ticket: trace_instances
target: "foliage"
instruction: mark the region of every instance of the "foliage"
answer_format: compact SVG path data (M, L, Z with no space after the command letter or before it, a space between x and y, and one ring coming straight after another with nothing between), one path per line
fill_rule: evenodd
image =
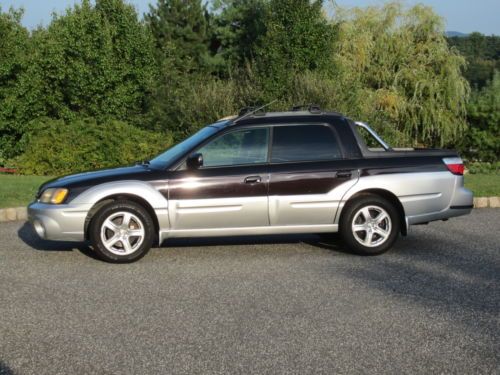
M318 105L322 108L329 108L345 114L356 120L361 120L369 122L388 143L394 146L409 145L412 141L406 136L399 129L392 125L391 120L384 112L374 106L372 97L363 96L364 92L361 87L356 87L353 82L351 86L346 82L347 78L340 76L314 72L309 72L302 74L296 74L293 78L292 85L286 106L288 108L297 103L313 103ZM345 72L342 74L349 74Z
M208 75L213 68L209 48L208 22L205 9L202 5L201 0L158 0L156 6L150 6L150 12L144 16L155 40L157 62L159 67L158 76L150 102L150 110L148 114L148 127L157 130L170 130L178 140L190 132L195 127L187 113L192 112L193 88L203 85L205 81L212 79Z
M500 162L469 162L471 163L467 163L467 168L470 174L499 174L500 176Z
M265 19L268 9L268 2L265 0L214 0L211 16L212 37L211 44L211 51L214 56L214 60L219 74L226 76L234 71L244 67L246 63L254 60L259 43L260 37L265 34L266 27L265 23Z
M269 110L283 110L295 104L316 103L323 108L337 110L353 118L370 122L391 144L399 146L457 146L473 160L498 161L498 78L493 79L489 70L498 60L498 39L475 35L464 41L446 40L441 19L430 8L419 5L409 9L395 1L382 6L345 10L334 6L332 13L325 12L322 0L168 0L158 0L141 22L128 0L82 0L62 14L55 16L49 25L29 32L20 25L21 11L0 12L0 165L15 159L24 173L58 173L120 164L155 152L173 139L180 140L206 124L239 111L242 107L262 104L278 99ZM493 80L486 89L472 94L470 105L465 107L470 88L462 74L471 74L458 50L463 51L470 61L477 55L489 65L484 76ZM156 141L150 130L162 135L165 142ZM472 127L466 131L466 118Z
M466 58L468 62L467 66L464 70L464 75L470 83L473 88L482 89L493 77L495 70L500 70L500 36L486 36L480 33L474 32L467 36L463 37L452 37L448 38L448 43L459 51Z
M209 64L208 31L208 23L206 17L205 10L202 4L201 0L159 0L155 6L150 6L150 12L144 16L153 36L155 43L155 51L160 67L165 59L173 62L175 68L187 72L207 69Z
M146 96L151 88L155 72L152 43L150 36L146 28L139 22L134 8L120 0L97 0L94 7L88 0L83 0L82 4L68 10L64 16L56 17L46 29L38 29L32 38L36 52L32 57L29 74L34 82L31 88L37 92L41 99L42 114L55 118L72 119L78 116L93 116L100 120L110 118L137 121L144 109Z
M256 58L256 66L261 77L263 87L266 91L267 101L284 97L288 91L288 84L295 73L316 70L324 70L330 65L333 48L334 27L327 20L323 12L323 0L270 0L269 10L264 21L265 33L260 40Z
M4 164L6 159L18 152L17 141L23 134L24 128L21 124L15 121L19 107L17 88L21 76L25 71L27 67L26 52L28 48L29 38L28 30L21 26L20 22L22 15L21 11L10 10L3 14L0 7L0 165Z
M474 92L468 105L468 110L467 117L470 127L459 144L459 147L470 159L478 161L499 161L500 155L500 73L496 72L493 77L492 81L487 84L482 90Z
M26 152L15 161L22 174L58 175L80 171L123 165L146 159L159 153L171 144L171 137L160 133L152 133L138 128L123 122L113 120L106 123L98 123L93 119L81 119L69 122L44 118L35 121L30 125L34 132L28 133Z
M155 129L160 130L167 130L173 134L175 140L178 141L193 133L206 124L214 122L221 118L231 114L237 113L238 109L242 107L243 103L237 101L238 95L235 82L209 77L204 80L194 80L181 87L167 84L168 82L160 86L159 90L163 90L156 93L158 98L164 98L164 101L154 106L152 115L155 120Z
M469 86L466 80L462 77L461 70L465 63L463 57L449 48L445 39L442 19L433 12L431 8L421 5L415 6L407 10L398 2L392 2L380 7L354 8L350 10L338 9L335 21L339 26L339 33L336 43L334 60L336 84L347 114L370 121L380 128L386 124L414 145L443 146L453 142L466 129L465 115Z

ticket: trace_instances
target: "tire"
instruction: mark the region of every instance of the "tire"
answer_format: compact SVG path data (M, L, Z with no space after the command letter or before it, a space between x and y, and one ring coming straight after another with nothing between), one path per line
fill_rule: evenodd
M90 224L89 235L92 246L98 256L103 260L112 263L128 263L136 261L145 256L152 246L155 236L155 227L152 218L144 207L134 202L121 200L109 203L103 206L94 216Z
M343 211L340 220L340 233L343 240L350 250L361 255L378 255L383 253L390 249L398 238L401 224L398 212L395 206L387 200L377 195L363 195L346 206Z

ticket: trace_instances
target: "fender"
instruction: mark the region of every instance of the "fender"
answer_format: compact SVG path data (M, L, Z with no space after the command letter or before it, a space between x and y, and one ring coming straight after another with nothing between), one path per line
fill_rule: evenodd
M131 180L123 180L125 181L111 182L98 185L83 192L72 201L72 204L80 204L93 205L102 200L108 197L122 194L127 195L134 195L148 202L155 212L156 213L160 229L164 229L169 228L168 209L168 200L157 190L153 186L146 182Z

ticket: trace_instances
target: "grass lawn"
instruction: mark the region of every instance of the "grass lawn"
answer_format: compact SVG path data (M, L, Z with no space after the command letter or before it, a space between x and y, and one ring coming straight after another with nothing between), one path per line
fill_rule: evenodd
M465 186L474 192L474 196L477 197L500 196L500 174L469 174L465 175Z
M32 201L37 190L40 185L52 177L42 176L23 176L0 174L0 208L25 206ZM476 197L487 196L500 196L500 174L478 174L470 175L465 175L465 186L473 191Z
M52 178L51 177L43 176L23 176L0 174L0 208L25 206L32 201L39 186L44 182Z

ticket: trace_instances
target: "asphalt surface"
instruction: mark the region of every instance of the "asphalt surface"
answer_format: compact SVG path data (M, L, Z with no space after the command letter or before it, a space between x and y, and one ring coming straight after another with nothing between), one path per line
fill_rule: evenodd
M280 374L415 373L498 374L500 370L500 209L476 210L469 216L412 228L409 238L400 239L392 251L380 257L360 257L344 252L340 242L325 243L317 236L300 236L217 239L176 240L151 251L139 264L111 265L93 259L85 248L66 243L59 244L38 240L28 225L20 223L0 224L0 374Z

